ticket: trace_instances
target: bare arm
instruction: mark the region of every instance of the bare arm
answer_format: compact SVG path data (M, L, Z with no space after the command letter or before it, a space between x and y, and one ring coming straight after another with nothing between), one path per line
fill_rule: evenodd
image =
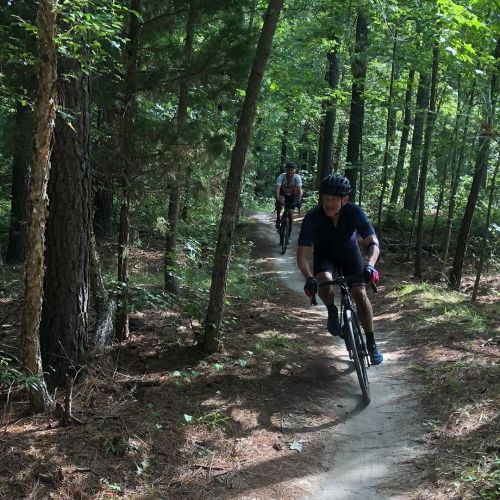
M275 197L277 201L279 201L280 191L280 187L278 184L275 188Z
M298 246L297 255L297 264L305 279L313 276L310 267L309 262L312 252L312 247L308 246Z
M378 239L376 235L371 235L361 240L367 249L367 257L368 259L367 264L374 266L378 259L380 252Z

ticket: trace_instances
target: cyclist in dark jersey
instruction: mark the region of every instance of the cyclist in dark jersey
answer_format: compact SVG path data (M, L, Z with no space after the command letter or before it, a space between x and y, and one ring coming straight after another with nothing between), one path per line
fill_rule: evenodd
M374 267L379 255L379 244L373 227L364 211L356 204L348 202L348 194L351 188L348 179L343 176L332 174L323 179L320 186L320 204L308 211L303 221L298 241L297 264L306 280L304 288L306 294L318 293L328 310L327 330L334 336L340 335L340 325L337 308L334 302L334 286L325 286L318 289L318 285L336 278L338 268L350 282L350 290L355 301L358 314L366 336L367 346L372 364L380 364L383 360L383 356L375 341L373 330L373 315L371 303L366 292L366 281L379 281L379 273ZM360 251L357 240L358 234L367 250L367 263L365 263ZM313 259L313 273L308 262L314 246Z

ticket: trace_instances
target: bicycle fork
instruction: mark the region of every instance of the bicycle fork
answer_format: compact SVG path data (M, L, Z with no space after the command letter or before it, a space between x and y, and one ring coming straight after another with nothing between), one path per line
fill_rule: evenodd
M345 334L344 330L349 322L352 324L352 328L354 335L354 340L356 344L358 356L361 362L367 367L371 366L370 360L366 345L356 316L350 307L346 307L342 301L340 314L342 319L343 319L341 327L341 336L344 340L351 360L353 359L353 351L348 341L348 335Z

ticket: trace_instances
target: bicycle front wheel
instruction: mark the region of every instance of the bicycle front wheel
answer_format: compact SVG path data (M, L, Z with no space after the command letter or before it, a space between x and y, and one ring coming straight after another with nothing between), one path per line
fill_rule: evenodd
M281 254L285 254L288 243L289 221L285 214L282 225L281 229L280 238L281 250Z
M345 333L346 337L345 339L346 345L354 364L359 384L361 389L363 400L366 405L370 404L371 398L366 364L361 346L359 326L357 326L357 322L353 320L353 312L348 309L344 311Z

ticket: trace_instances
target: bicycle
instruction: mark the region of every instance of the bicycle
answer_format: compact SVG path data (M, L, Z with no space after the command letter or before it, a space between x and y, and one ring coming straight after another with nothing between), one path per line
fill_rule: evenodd
M282 215L278 231L280 239L281 254L285 254L287 247L290 242L291 233L292 229L293 217L293 212L296 205L291 203L286 202L285 205L283 215Z
M341 326L341 338L343 338L350 358L353 362L365 405L369 405L371 398L367 369L371 366L369 355L361 330L355 309L353 304L353 300L348 287L348 281L340 273L337 279L317 285L320 287L334 285L339 285L341 293L341 306L340 310ZM311 305L318 305L314 293L311 297ZM376 285L371 283L372 289L376 292Z

